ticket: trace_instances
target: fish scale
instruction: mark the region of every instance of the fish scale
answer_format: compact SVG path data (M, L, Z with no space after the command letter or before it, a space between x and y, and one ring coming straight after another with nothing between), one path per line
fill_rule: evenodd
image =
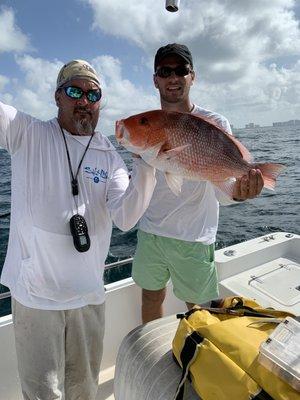
M212 178L208 175L215 173L212 169L215 164L214 158L218 156L220 165L218 166L219 174L222 170L226 175L225 178L229 176L224 172L229 170L224 166L239 167L242 173L249 171L248 170L248 164L240 162L231 156L221 151L221 140L214 140L213 133L207 132L207 129L199 130L199 127L194 127L198 130L192 131L190 129L190 135L184 135L187 128L186 124L179 124L179 127L175 130L171 129L168 138L168 143L172 149L185 144L190 144L191 146L182 151L176 158L175 160L169 162L170 170L176 167L177 163L186 167L185 172L185 176L190 179L205 178ZM200 156L201 154L205 154L205 158ZM155 165L159 167L159 160ZM182 129L180 131L180 125L182 125Z
M260 169L264 180L264 186L270 189L274 189L277 176L284 167L282 164L270 163L253 163L251 155L244 145L222 128L216 125L215 121L189 113L172 112L161 110L154 110L132 116L116 122L116 137L119 143L128 150L141 156L147 163L164 172L170 189L177 195L180 191L183 178L191 180L208 180L229 196L232 197L234 183L236 179L248 174L251 169Z

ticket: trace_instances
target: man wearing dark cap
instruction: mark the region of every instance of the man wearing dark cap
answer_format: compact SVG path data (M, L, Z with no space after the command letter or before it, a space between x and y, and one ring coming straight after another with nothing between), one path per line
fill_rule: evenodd
M166 293L166 286L169 279L172 281L174 294L186 303L188 308L218 297L218 287L216 271L214 260L214 245L218 225L219 203L225 205L234 203L208 181L197 182L185 180L180 194L176 197L170 190L161 171L156 172L157 184L148 208L139 223L138 243L134 260L132 276L135 281L142 289L142 321L147 322L160 317L163 313L162 306ZM191 113L209 118L231 134L230 124L226 118L219 114L195 105L190 99L190 89L194 82L195 76L192 54L186 46L182 44L173 43L160 48L155 55L153 83L159 92L162 110ZM251 170L250 174L236 181L234 195L237 202L256 197L261 192L263 185L262 175L259 170Z
M156 182L154 170L140 159L135 159L130 184L125 164L107 138L95 130L99 117L102 92L99 78L95 70L84 60L73 60L62 67L58 75L55 96L59 117L43 122L0 102L0 145L11 154L12 182L11 223L8 250L1 277L1 283L9 287L12 297L13 316L19 372L24 399L29 400L75 399L94 400L97 392L104 331L104 292L103 277L104 263L108 252L113 222L122 230L127 230L134 226L148 205Z

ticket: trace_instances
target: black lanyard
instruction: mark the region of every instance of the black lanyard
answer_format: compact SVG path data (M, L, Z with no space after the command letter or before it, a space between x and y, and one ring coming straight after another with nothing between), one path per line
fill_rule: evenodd
M73 196L77 196L79 194L79 190L77 177L82 163L86 153L90 145L92 139L94 135L94 131L93 134L91 136L87 145L80 161L75 176L74 176L71 163L69 152L66 140L65 135L61 126L60 127L65 145L67 156L69 166L70 174L72 178L71 183L72 190L72 194Z

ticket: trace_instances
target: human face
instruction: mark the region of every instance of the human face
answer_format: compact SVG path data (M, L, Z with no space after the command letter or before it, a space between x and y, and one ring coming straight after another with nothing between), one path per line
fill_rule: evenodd
M189 92L194 80L194 73L190 67L190 72L184 76L179 76L173 71L169 77L164 78L154 75L154 81L155 87L159 90L162 104L168 103L171 104L189 102ZM165 67L175 68L181 66L187 65L181 57L175 55L166 57L160 62L158 68Z
M90 102L87 98L85 94L79 99L70 98L65 92L66 91L62 88L56 91L55 95L56 103L58 107L58 119L60 126L72 134L77 135L90 135L93 133L99 119L100 105L100 101L94 102ZM74 79L63 86L74 86L82 89L85 93L89 90L99 89L97 85L93 82L85 79Z

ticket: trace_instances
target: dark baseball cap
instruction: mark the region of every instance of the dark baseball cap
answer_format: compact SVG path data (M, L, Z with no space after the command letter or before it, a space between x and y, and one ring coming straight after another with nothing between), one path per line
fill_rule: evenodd
M173 55L178 55L188 63L190 64L193 69L193 61L191 53L187 46L186 46L182 44L172 43L174 44L169 44L158 49L158 50L155 56L154 63L154 70L156 71L157 67L162 60L163 59L168 56Z

